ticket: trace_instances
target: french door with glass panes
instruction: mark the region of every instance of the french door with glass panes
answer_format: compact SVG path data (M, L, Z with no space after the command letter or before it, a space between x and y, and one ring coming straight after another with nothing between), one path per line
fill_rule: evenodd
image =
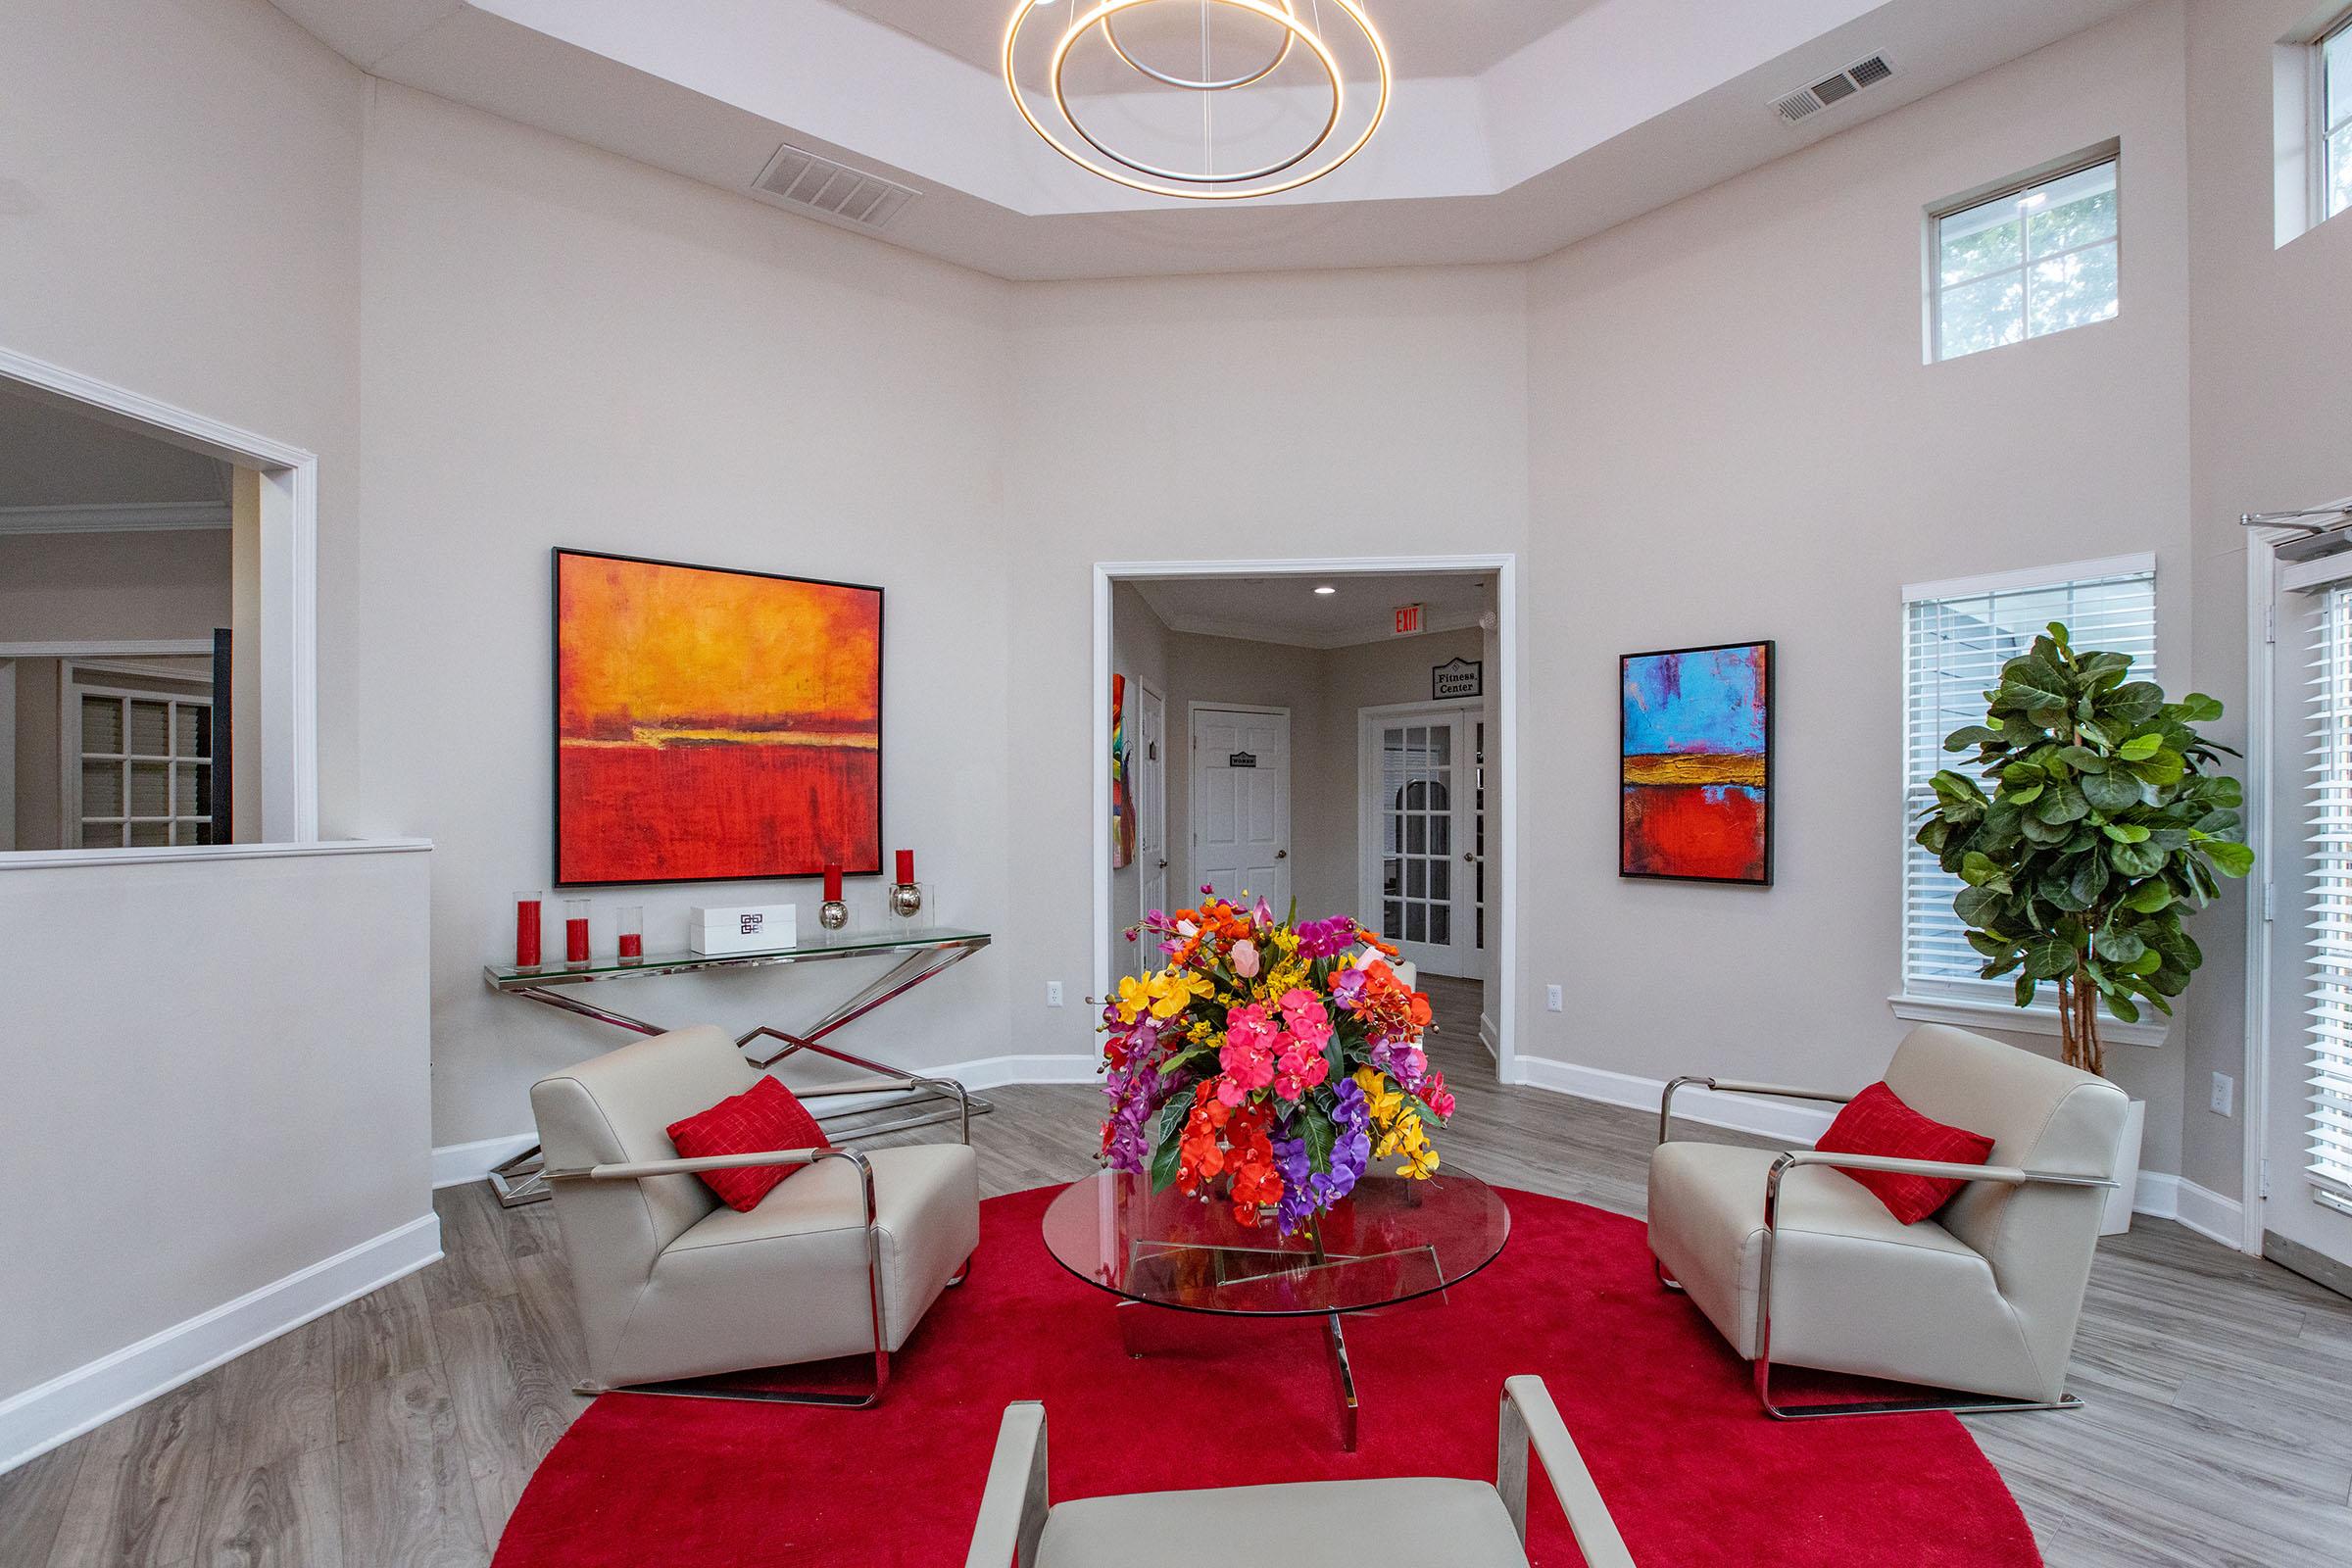
M71 742L63 751L66 815L73 831L68 843L83 847L157 847L213 844L212 710L210 698L99 687L74 679L74 666L68 662L62 682Z
M1365 710L1361 718L1359 777L1363 794L1359 810L1361 918L1376 922L1382 936L1424 972L1465 978L1480 974L1483 784L1476 710L1432 709L1403 711Z

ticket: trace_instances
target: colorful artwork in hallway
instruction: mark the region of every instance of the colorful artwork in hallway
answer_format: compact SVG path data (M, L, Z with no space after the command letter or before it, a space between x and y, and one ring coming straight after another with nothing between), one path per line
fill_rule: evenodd
M559 549L556 553L556 882L565 885L814 876L833 864L854 875L881 871L880 776L882 589Z
M1129 866L1134 858L1136 840L1136 821L1128 745L1125 730L1126 676L1114 673L1112 677L1111 727L1111 808L1112 862L1114 869Z
M1771 880L1771 718L1773 644L1769 641L1621 656L1621 876L1768 884Z

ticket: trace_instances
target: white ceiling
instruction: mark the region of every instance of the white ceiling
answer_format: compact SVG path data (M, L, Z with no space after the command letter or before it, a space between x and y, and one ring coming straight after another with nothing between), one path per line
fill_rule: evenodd
M220 524L227 521L228 465L43 402L0 392L0 532L14 531L29 510L183 506L217 510Z
M746 191L786 141L906 184L920 193L879 237L1005 278L1042 278L1530 260L1859 123L2126 11L2135 0L1362 0L1393 42L1399 79L1384 125L1365 152L1329 177L1281 196L1247 203L1198 203L1140 195L1069 165L1022 124L995 69L1000 0L274 0L280 9L370 73L731 190ZM1768 104L1874 53L1893 64L1895 76L1791 126Z
M1425 632L1470 628L1495 604L1491 574L1479 573L1347 574L1329 576L1221 577L1137 580L1132 586L1163 622L1175 631L1312 648L1335 648L1386 641L1394 637L1394 612L1398 606L1422 604ZM1314 593L1318 584L1337 589L1331 596Z
M1599 0L1359 0L1386 40L1399 75L1421 77L1477 74L1564 24L1574 14L1592 8ZM934 47L992 72L997 71L1010 8L991 0L841 0L842 4ZM1151 24L1146 12L1181 12L1184 25L1194 25L1200 0L1165 0L1165 4L1139 7L1131 24L1140 31ZM1301 14L1307 14L1311 0L1294 0Z

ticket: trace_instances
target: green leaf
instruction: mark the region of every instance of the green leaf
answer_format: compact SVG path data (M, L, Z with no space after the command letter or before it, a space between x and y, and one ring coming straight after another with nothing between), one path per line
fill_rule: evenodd
M2074 783L2052 785L2035 805L2034 815L2045 823L2060 824L2075 822L2089 814L2091 807L2082 790Z
M1325 1114L1311 1105L1302 1105L1298 1117L1298 1127L1309 1168L1313 1173L1329 1172L1331 1154L1336 1139L1335 1129Z
M2057 754L2058 758L2075 770L2082 773L2105 773L2110 765L2107 759L2086 748L2078 745L2064 747Z
M2070 825L2046 823L2032 815L2025 815L2020 818L2018 825L2021 834L2028 840L2037 845L2052 846L2061 844L2071 836Z
M2117 675L2128 669L2132 662L2130 656L2111 652L2099 652L2086 655L2077 662L2077 678L2087 683L2112 675Z
M2160 880L2151 880L2142 883L2131 891L2122 902L2121 907L2136 912L2147 913L2162 909L2173 901L2174 895L2170 887Z
M2128 878L2135 879L2154 875L2162 869L2166 857L2163 852L2145 844L2111 844L2106 853L2115 869Z
M2131 764L2131 771L2144 782L2162 788L2177 783L2184 776L2186 769L2185 760L2179 752L2164 747L2147 760Z
M2127 967L2138 959L2148 951L2146 944L2137 934L2111 928L2098 934L2095 945L2095 951L2100 958L2110 963Z
M2241 843L2218 840L2200 844L2199 849L2211 861L2215 869L2227 876L2237 878L2246 876L2251 870L2255 861L2254 850Z
M2136 762L2145 760L2155 756L2162 747L2162 736L2153 734L2132 736L2116 749L2116 754L2122 760Z
M2117 769L2102 773L2085 773L2078 785L2093 808L2099 811L2111 813L2126 810L2140 804L2144 797L2144 787L2136 776L2128 770Z
M2149 829L2142 825L2124 823L2107 823L2102 825L2102 832L2110 839L2119 843L2135 844L2145 842L2150 836Z
M2033 1002L2037 983L2030 971L2019 975L2014 987L2015 1004L2020 1007L2030 1006Z
M2087 908L2104 891L2110 879L2108 863L2101 855L2084 856L2070 879L2070 890L2079 908Z
M1983 887L1997 881L2007 884L2003 868L1984 854L1972 850L1963 856L1958 874L1962 881L1973 887Z
M2027 945L2025 956L2025 975L2034 980L2054 979L2072 972L2077 963L2078 954L2072 943L2055 936L2043 936Z
M2005 895L1987 887L1966 887L1955 897L1953 906L1956 914L1967 927L1985 929L1995 925L2000 914L2005 910L2008 901Z
M2203 693L2191 692L2171 710L2175 717L2190 723L2212 722L2224 716L2225 707L2220 701Z
M1958 752L1976 746L2000 743L2003 738L2000 731L1982 725L1972 725L1956 731L1946 737L1943 743L1943 750Z
M2100 707L2104 717L2133 726L2143 723L2157 714L2165 705L2161 688L2152 682L2139 681L2123 684L2106 693Z
M2103 993L2103 1002L2108 1010L2120 1021L2127 1023L2136 1023L2140 1016L2138 1006L2123 991Z
M1190 1095L1179 1094L1163 1105L1156 1118L1153 1153L1151 1163L1152 1186L1154 1193L1163 1191L1175 1181L1181 1157L1181 1132L1194 1104Z
M2046 786L2040 783L2035 783L2022 788L2004 787L2001 798L2014 806L2023 807L2031 804L2041 796Z

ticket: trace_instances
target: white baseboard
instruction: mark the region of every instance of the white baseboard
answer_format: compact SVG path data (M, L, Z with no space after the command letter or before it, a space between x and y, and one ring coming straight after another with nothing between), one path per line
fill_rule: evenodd
M2168 1173L2143 1171L2134 1194L2133 1213L2174 1220L2190 1230L2234 1250L2243 1250L2243 1206L2238 1200L2228 1199L2184 1178Z
M7 1471L300 1325L441 1258L439 1217L430 1213L290 1274L0 1402L0 1472Z
M535 1133L520 1133L459 1145L436 1147L431 1152L431 1183L435 1190L462 1185L484 1179L492 1169L534 1146L537 1141Z
M1479 1019L1478 1034L1480 1042L1492 1058L1499 1062L1499 1030L1493 1017L1482 1012Z
M1705 1091L1692 1086L1676 1097L1676 1117L1808 1147L1827 1129L1835 1114L1834 1108L1803 1102L1770 1100ZM1588 1100L1656 1113L1666 1081L1543 1058L1519 1057L1521 1083Z
M1093 1055L1032 1054L1001 1055L918 1070L955 1079L975 1092L1017 1084L1079 1084L1100 1082L1100 1057ZM431 1155L432 1182L436 1190L485 1179L492 1168L536 1144L536 1134L525 1132L432 1149ZM889 1102L887 1097L844 1097L824 1102L825 1111L861 1109Z

